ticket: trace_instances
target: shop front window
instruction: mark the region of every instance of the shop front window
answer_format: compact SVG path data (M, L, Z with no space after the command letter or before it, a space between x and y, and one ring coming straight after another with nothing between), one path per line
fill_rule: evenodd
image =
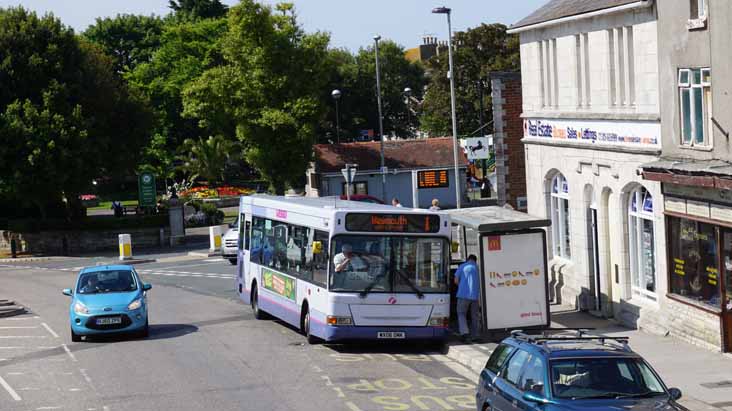
M551 214L554 251L555 255L567 259L571 258L570 226L569 224L570 218L569 195L568 182L562 174L558 174L552 179L551 190Z
M671 268L670 283L670 292L716 309L721 308L720 289L720 276L716 227L713 225L680 218L669 217L669 247Z
M655 235L653 215L653 199L650 193L643 187L639 187L630 194L628 208L630 264L631 270L632 287L635 295L639 295L657 301L656 292L655 245Z
M725 308L728 312L732 311L732 231L725 229L722 234L722 260L725 284L725 293L724 300Z

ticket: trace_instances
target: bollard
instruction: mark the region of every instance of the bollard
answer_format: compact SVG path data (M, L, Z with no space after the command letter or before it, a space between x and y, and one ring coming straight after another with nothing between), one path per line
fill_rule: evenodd
M210 247L209 251L212 253L220 251L222 244L221 226L210 226L209 229L210 243Z
M120 253L119 258L120 261L128 260L132 259L131 238L130 234L121 234L118 236L119 242L119 249Z

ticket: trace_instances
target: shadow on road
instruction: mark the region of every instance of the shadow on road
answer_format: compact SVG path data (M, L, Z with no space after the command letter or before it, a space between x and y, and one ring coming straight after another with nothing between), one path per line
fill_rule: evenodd
M99 342L102 343L117 342L135 340L159 340L176 338L193 333L198 331L199 327L189 324L151 324L149 327L149 337L143 338L134 333L104 334L87 336L85 340L87 342L95 343Z

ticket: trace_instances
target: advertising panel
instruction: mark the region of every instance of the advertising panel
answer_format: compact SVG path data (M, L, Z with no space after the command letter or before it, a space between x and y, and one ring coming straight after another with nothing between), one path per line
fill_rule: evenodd
M520 329L526 327L550 325L550 316L548 302L548 283L546 265L544 231L533 231L529 232L509 233L498 235L489 235L481 237L481 259L483 266L483 281L484 299L483 303L487 330L506 329Z
M584 120L528 119L524 119L524 137L531 138L541 138L579 142L589 144L616 145L643 147L658 147L661 141L660 136L661 130L659 121L632 121Z
M262 271L262 279L264 288L293 301L296 301L296 288L295 279L291 278L279 273L263 268Z

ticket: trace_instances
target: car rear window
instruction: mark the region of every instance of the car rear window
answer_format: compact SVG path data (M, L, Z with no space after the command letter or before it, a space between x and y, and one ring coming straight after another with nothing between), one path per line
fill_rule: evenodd
M514 350L514 347L506 344L500 344L493 352L486 364L485 368L497 374L507 359Z

